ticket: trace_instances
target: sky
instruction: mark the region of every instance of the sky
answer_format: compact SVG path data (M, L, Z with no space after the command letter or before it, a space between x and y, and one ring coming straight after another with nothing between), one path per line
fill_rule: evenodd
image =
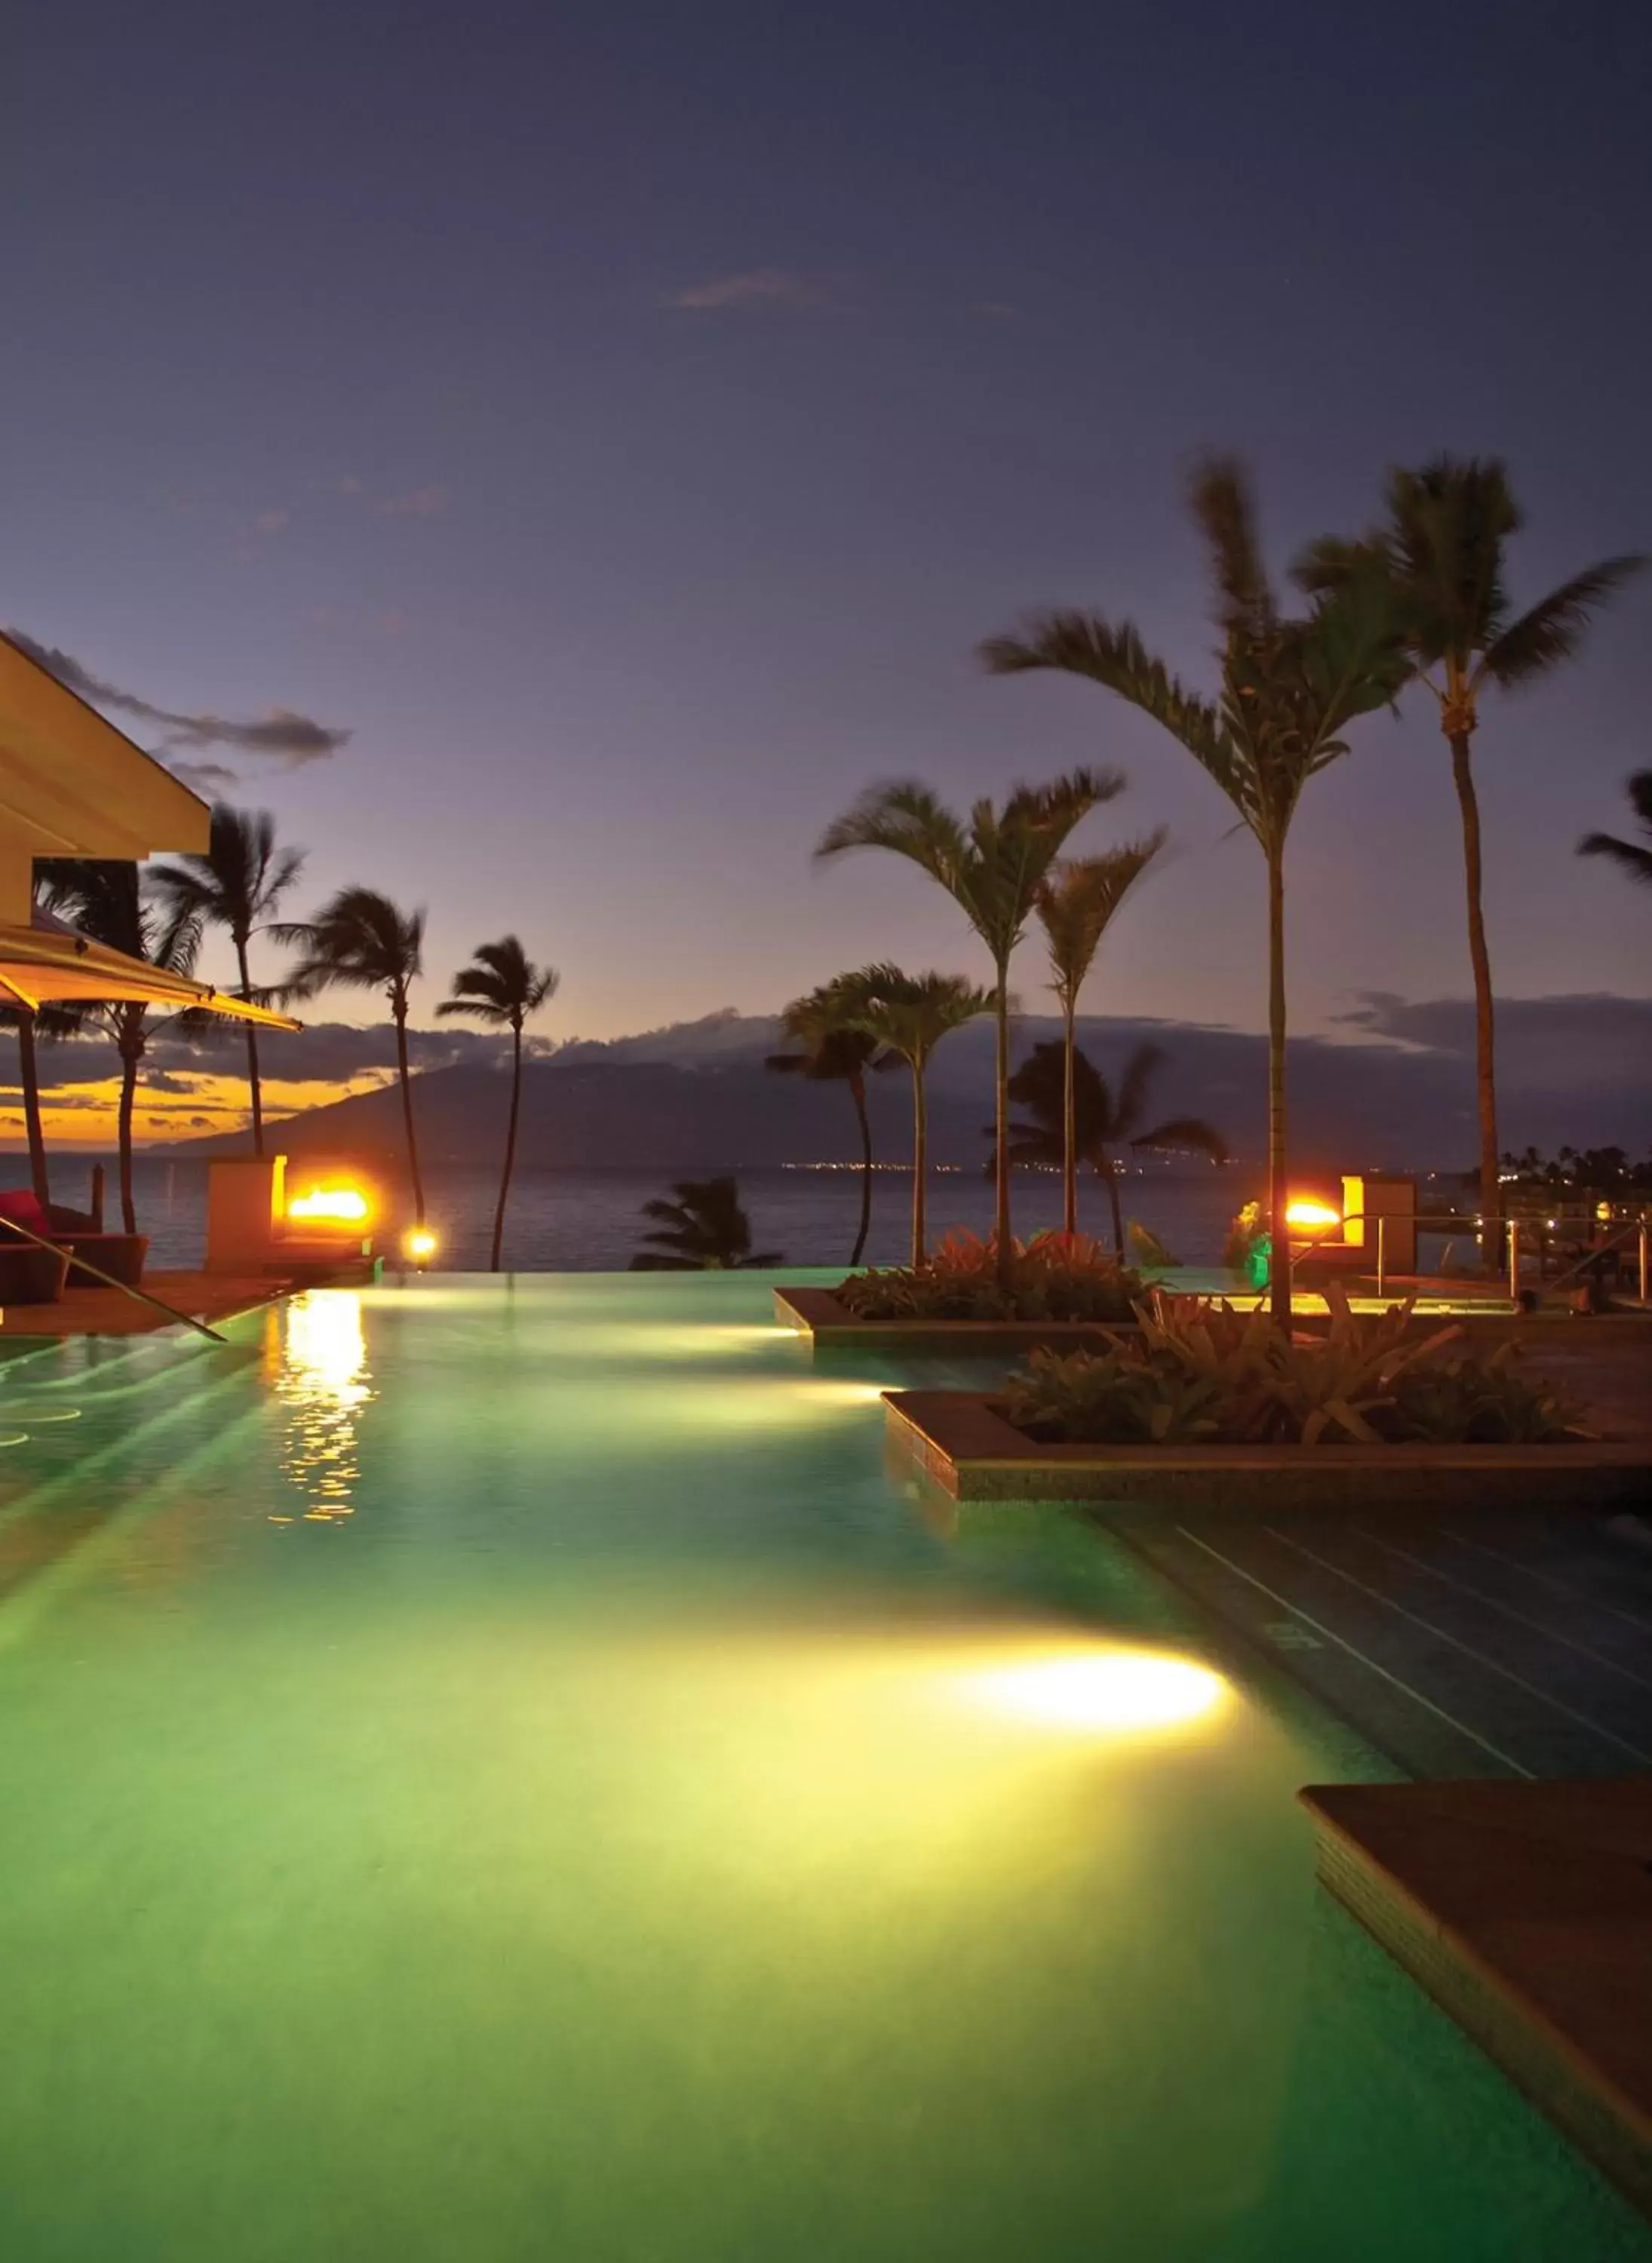
M1652 83L1652 11L1636 0L1344 9L1315 4L734 5L180 5L12 0L0 169L0 620L67 655L126 729L310 850L295 914L351 879L430 908L424 1021L474 945L510 928L563 975L544 1034L604 1038L734 1007L757 1013L867 958L983 972L953 907L893 859L810 863L820 830L871 779L916 774L960 802L1087 761L1125 769L1131 788L1074 845L1168 823L1173 849L1113 931L1085 1002L1098 1011L1259 1027L1264 1003L1260 859L1185 753L1094 686L981 676L974 645L1045 603L1128 614L1179 669L1208 680L1207 589L1182 493L1201 450L1234 449L1252 466L1272 559L1373 516L1384 468L1444 448L1505 456L1530 520L1513 553L1517 599L1602 555L1652 543L1646 88ZM1645 992L1648 905L1613 871L1571 855L1581 832L1627 827L1621 780L1652 760L1652 576L1551 683L1484 709L1480 741L1493 969L1509 997ZM1443 743L1427 712L1361 724L1352 755L1310 791L1293 842L1290 893L1293 1016L1304 1032L1368 1031L1368 995L1425 1004L1467 993L1459 837Z

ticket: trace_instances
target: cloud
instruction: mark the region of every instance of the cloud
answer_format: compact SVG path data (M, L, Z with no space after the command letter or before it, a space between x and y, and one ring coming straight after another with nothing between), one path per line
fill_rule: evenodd
M764 268L715 277L662 294L658 305L670 310L701 313L726 313L752 307L776 307L799 310L819 307L841 299L854 283L854 277L773 268Z
M286 508L271 508L259 512L252 522L252 531L261 535L272 535L284 530L290 522L290 513Z
M225 765L214 762L193 763L182 759L172 761L169 765L174 776L193 791L210 796L222 788L235 784L240 774Z
M275 760L293 769L337 755L351 735L348 729L334 729L295 711L277 707L263 719L241 723L205 712L192 713L166 710L99 678L71 655L59 648L46 647L15 627L6 632L19 647L67 687L92 703L163 727L162 752L221 747Z

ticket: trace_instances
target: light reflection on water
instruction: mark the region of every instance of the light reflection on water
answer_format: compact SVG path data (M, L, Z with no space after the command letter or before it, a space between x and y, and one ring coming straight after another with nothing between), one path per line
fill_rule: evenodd
M277 1399L284 1412L280 1449L282 1471L305 1497L304 1519L328 1522L353 1514L354 1491L360 1476L358 1417L376 1395L368 1366L360 1294L351 1289L320 1289L289 1301L270 1315L266 1341L266 1364ZM271 1522L291 1522L293 1517L272 1513Z

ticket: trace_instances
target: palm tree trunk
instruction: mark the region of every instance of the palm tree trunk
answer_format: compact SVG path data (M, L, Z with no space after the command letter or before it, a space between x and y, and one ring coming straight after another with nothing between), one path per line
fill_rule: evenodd
M1076 1000L1068 1000L1064 1017L1063 1168L1063 1233L1070 1240L1077 1232L1077 1178L1076 1078Z
M859 1230L849 1263L851 1269L861 1263L869 1233L872 1202L873 1153L864 1079L857 1074L849 1079L851 1093L855 1106L862 1146L861 1196Z
M1288 1185L1286 1066L1286 1009L1282 852L1268 852L1269 1073L1268 1162L1271 1248L1270 1307L1274 1323L1288 1331L1292 1314L1292 1271L1288 1222Z
M914 1059L912 1066L914 1103L913 1194L912 1209L913 1267L922 1265L926 1254L927 1110L924 1065Z
M256 1027L249 1023L245 1027L253 1153L261 1157L264 1152L260 1074ZM237 934L235 938L240 976L240 996L248 1003L252 1000L246 938Z
M35 1198L43 1209L50 1203L49 1182L40 1103L35 1020L33 1012L20 1009L18 1016L18 1037L20 1081L31 1168L31 1178Z
M1501 1262L1501 1197L1496 1099L1494 1009L1492 982L1483 917L1481 832L1477 798L1470 766L1471 734L1460 729L1449 733L1453 781L1460 806L1463 835L1470 956L1474 988L1477 1101L1480 1139L1480 1187L1482 1223L1482 1254L1488 1270L1496 1270Z
M1103 1167L1107 1184L1115 1252L1122 1262L1125 1250L1125 1237L1116 1167L1110 1154L1105 1154Z
M490 1269L496 1273L501 1269L503 1237L508 1195L512 1175L518 1134L522 1066L522 1031L519 1025L513 1025L512 1087L501 1184L494 1223Z
M1008 1290L1011 1273L1010 1168L1008 1129L1009 1034L1008 996L1008 960L998 965L995 1008L996 1036L995 1173L996 1182L996 1251L998 1284Z
M415 1224L422 1228L425 1222L424 1197L418 1161L406 1031L406 1001L398 999L393 1002L396 1042L398 1072L402 1095L406 1143L415 1209Z
M119 1179L124 1233L135 1236L137 1226L133 1181L133 1119L138 1067L138 1056L123 1046L121 1051L122 1081L118 1115Z

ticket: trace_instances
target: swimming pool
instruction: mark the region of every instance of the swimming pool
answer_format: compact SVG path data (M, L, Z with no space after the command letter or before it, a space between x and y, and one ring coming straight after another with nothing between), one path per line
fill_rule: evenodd
M1130 1554L1056 1512L949 1541L886 1470L875 1360L823 1366L771 1320L765 1276L532 1276L323 1292L236 1324L229 1350L155 1338L26 1360L1 1380L0 1652L0 1964L7 2002L0 2073L0 2249L8 2258L178 2263L838 2259L1539 2259L1652 2255L1648 2231L1315 1887L1297 1784L1382 1771L1347 1734L1221 1640Z

